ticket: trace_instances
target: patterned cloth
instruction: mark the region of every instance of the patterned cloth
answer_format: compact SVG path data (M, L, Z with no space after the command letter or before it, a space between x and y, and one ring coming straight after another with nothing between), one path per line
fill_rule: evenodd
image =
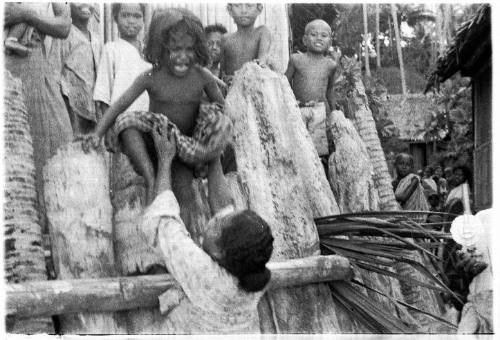
M155 125L162 127L166 126L171 129L176 139L177 147L177 154L182 161L190 165L196 166L207 162L219 155L226 146L230 139L232 131L232 124L229 118L223 114L223 110L221 105L217 103L201 104L193 135L192 138L182 134L178 128L163 114L141 111L131 111L123 113L117 118L115 123L107 138L107 144L111 151L117 151L119 148L119 141L118 137L121 132L128 128L135 128L143 132L151 132Z
M145 212L142 222L142 228L151 238L151 246L155 246L162 254L169 272L176 280L180 287L175 289L171 292L161 295L160 301L163 305L162 309L168 313L161 322L171 334L243 333L260 333L257 305L265 290L251 293L243 291L239 286L237 279L229 273L215 261L192 240L185 226L179 216L179 206L172 191L167 190L157 196L155 200ZM181 289L183 293L178 293L177 289Z
M417 178L419 182L418 186L416 188L410 196L407 201L402 203L401 205L404 210L427 211L429 210L429 205L425 196L423 187L420 182L420 178L415 174L410 174L400 180L396 189L395 193L396 195L400 194L410 185L414 178ZM415 213L411 218L420 223L424 222L427 218L427 214L419 213Z

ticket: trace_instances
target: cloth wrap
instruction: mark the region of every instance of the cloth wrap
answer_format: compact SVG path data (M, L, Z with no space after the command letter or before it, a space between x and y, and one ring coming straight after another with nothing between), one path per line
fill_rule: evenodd
M112 152L121 151L121 146L118 136L124 129L133 128L146 133L150 133L155 126L171 129L177 144L177 154L180 159L188 165L197 166L201 165L213 159L221 153L228 143L232 135L232 124L229 117L225 116L221 105L217 103L205 104L201 103L192 138L181 133L177 126L170 121L165 114L143 111L130 111L119 115L106 137L107 146Z

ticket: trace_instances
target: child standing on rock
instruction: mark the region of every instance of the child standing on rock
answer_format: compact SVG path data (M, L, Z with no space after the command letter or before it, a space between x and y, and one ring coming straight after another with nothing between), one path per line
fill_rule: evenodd
M296 53L291 56L288 67L285 74L289 81L295 96L301 107L301 113L318 152L319 156L328 156L330 147L328 146L327 131L327 116L335 107L335 103L333 87L337 68L336 62L326 55L331 45L331 38L332 32L330 27L324 20L313 20L306 25L303 38L303 42L307 49L306 53Z
M134 82L117 101L112 104L98 124L95 133L87 138L86 145L98 146L105 133L110 130L110 147L114 150L122 150L129 158L136 171L145 179L147 192L146 199L148 205L156 196L156 171L157 158L151 134L154 129L167 126L176 138L178 160L173 162L172 181L177 198L182 202L193 199L192 187L193 168L204 164L220 154L230 136L231 124L229 118L224 116L221 108L224 100L212 74L204 67L209 59L201 23L191 12L183 9L169 9L155 12L150 26L145 53L146 60L153 64L153 68L139 75ZM145 91L149 94L150 102L149 111L126 111L129 105ZM204 91L213 104L200 104Z

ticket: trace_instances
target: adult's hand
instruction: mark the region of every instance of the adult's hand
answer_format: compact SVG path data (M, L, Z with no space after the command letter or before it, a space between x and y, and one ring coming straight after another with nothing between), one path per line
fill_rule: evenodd
M176 140L172 129L168 126L161 127L160 125L155 125L152 130L152 134L159 162L165 164L171 164L172 161L176 153Z

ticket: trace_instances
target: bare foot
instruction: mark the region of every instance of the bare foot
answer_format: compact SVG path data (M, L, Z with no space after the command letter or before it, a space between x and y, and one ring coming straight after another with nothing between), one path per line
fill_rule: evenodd
M6 49L17 55L25 57L25 56L29 55L30 51L31 50L20 43L16 40L11 39L7 38L4 43Z

